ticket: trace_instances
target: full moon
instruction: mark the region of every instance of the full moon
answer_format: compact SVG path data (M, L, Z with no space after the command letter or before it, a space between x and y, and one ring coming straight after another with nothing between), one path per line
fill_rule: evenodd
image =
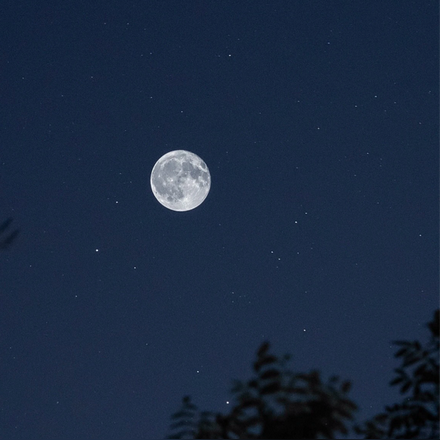
M199 206L206 198L209 192L211 184L211 178L209 170L204 161L198 156L191 152L183 150L175 150L164 155L157 161L152 170L150 181L152 191L157 200L165 207L174 211L189 211Z

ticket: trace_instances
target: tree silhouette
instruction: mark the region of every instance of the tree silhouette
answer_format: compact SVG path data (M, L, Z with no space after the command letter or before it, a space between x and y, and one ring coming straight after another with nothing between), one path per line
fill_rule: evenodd
M338 434L347 435L357 407L347 396L352 384L334 376L324 383L318 371L295 374L286 367L290 358L287 354L281 359L269 353L269 342L264 342L257 351L257 358L253 365L255 377L246 382L236 381L232 390L236 403L228 414L198 411L189 396L185 396L180 410L172 415L171 433L169 439L293 439L335 438ZM395 369L397 376L389 383L393 386L400 385L400 392L406 396L402 403L386 407L384 412L361 424L354 426L355 432L369 438L439 438L439 309L434 313L434 320L427 324L432 336L424 347L420 342L395 341L399 348L394 357L402 359L402 367Z
M216 438L231 439L235 438L256 439L275 439L332 438L337 433L347 434L346 420L352 420L356 405L346 397L351 387L349 380L341 382L337 376L331 377L326 383L322 381L318 370L309 373L295 374L287 368L288 355L280 359L269 353L269 343L265 342L260 346L253 367L256 376L245 383L236 380L233 390L237 404L228 415L205 412L198 417L197 409L188 396L184 397L181 410L171 416L174 421L171 426L173 433L169 438Z
M385 412L379 414L356 428L356 432L363 434L367 438L379 439L384 438L409 439L416 438L439 438L439 310L437 310L432 321L427 325L431 333L430 339L424 346L418 341L394 341L400 348L394 356L402 359L401 367L395 369L396 377L389 383L393 386L399 385L401 394L405 396L401 403L385 407Z
M13 242L17 237L19 233L18 229L9 233L6 237L2 238L0 238L0 250L4 250L8 248ZM0 226L0 237L6 231L12 222L12 218L8 218L7 220L3 222Z

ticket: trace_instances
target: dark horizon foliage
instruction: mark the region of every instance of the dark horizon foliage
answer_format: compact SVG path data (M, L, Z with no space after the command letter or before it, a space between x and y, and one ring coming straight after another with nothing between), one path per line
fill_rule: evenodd
M383 412L364 422L356 422L354 415L358 407L348 396L352 382L331 376L328 381L323 381L319 371L313 370L308 373L294 373L286 366L291 357L287 354L281 358L269 353L270 344L266 341L258 348L256 360L253 365L254 377L247 382L235 381L232 390L235 403L228 414L200 411L188 395L183 398L181 409L172 415L171 433L167 438L178 439L289 439L337 438L355 433L368 438L439 438L439 310L435 311L433 320L427 326L431 334L428 343L422 344L418 341L394 341L399 348L395 355L403 364L395 369L396 377L391 380L390 386L400 386L400 393L404 396L402 402L386 406Z

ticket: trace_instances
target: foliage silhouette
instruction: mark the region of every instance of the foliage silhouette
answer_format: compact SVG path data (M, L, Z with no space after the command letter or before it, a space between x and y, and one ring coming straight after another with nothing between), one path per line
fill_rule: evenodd
M15 240L19 234L19 230L18 229L11 232L4 238L0 238L0 250L4 250L8 248ZM0 237L6 231L12 222L13 218L9 218L3 222L0 226Z
M232 390L236 403L228 414L199 411L188 396L184 396L181 409L172 415L170 439L295 439L334 438L339 434L346 435L350 433L347 424L352 422L357 406L347 396L351 387L350 381L342 381L336 376L331 377L327 382L323 382L318 371L295 374L287 368L288 354L281 359L269 353L269 342L264 342L257 351L257 358L253 365L255 377L245 383L236 381ZM424 347L420 342L395 341L399 348L394 357L402 359L402 366L395 369L397 376L390 382L391 386L399 385L401 394L407 394L402 403L386 407L384 412L363 423L354 426L354 431L368 438L439 438L439 310L436 310L433 321L427 324L432 336Z
M384 438L408 439L417 438L439 438L439 314L439 310L437 310L432 321L427 325L431 333L430 339L424 346L418 341L394 341L400 348L394 356L402 359L402 367L394 369L397 375L390 383L391 386L399 385L401 394L406 395L401 403L385 407L385 412L379 414L361 426L356 427L356 432L365 435L365 438L373 438L377 439Z
M281 360L269 353L269 342L264 342L257 351L257 359L253 365L256 376L245 384L237 380L232 391L235 395L237 404L228 415L203 412L197 421L197 409L188 396L183 399L182 409L171 417L175 421L170 428L175 432L168 438L232 438L261 439L333 438L336 433L347 434L346 420L352 420L356 405L346 397L351 387L350 381L341 381L335 375L324 384L318 371L313 371L309 373L295 374L286 367L289 356L284 356Z

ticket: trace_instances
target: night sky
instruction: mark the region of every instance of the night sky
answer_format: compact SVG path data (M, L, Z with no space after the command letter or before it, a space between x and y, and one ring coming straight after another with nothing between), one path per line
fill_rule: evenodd
M293 371L321 370L324 378L334 374L353 381L352 399L360 405L359 421L400 400L388 383L396 366L394 339L424 339L438 299L438 2L423 0L361 2L229 0L147 1L14 1L3 4L0 23L0 224L10 216L21 234L9 249L0 252L0 438L10 440L152 439L167 436L170 417L187 393L201 409L227 411L232 379L249 380L256 350L263 341L270 340L274 354L291 353ZM205 203L190 212L174 212L161 206L150 191L150 173L156 161L169 150L190 150L207 162L213 183Z

